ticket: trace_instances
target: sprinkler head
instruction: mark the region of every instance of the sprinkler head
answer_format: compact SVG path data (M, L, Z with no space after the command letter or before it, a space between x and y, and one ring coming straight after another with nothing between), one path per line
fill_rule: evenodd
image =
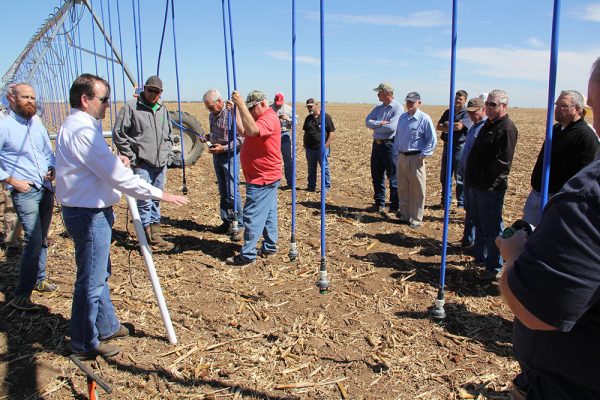
M188 189L186 185L184 185L181 189L183 195L187 195L188 193Z
M445 303L443 299L435 299L435 304L431 311L432 317L439 320L443 319L447 316L446 315L444 308L444 303Z
M295 242L291 242L293 243L290 243L290 249L288 255L291 261L293 261L297 259L298 253L297 246Z

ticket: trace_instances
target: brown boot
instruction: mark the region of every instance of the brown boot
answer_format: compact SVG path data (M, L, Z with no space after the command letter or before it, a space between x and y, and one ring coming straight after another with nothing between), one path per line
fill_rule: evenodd
M171 247L171 243L168 242L163 239L160 234L160 224L151 224L150 226L150 230L153 241L153 245L154 245L159 248L163 249Z
M144 228L146 239L149 245L152 246L155 244L153 240L152 239L151 225L148 225L148 226Z

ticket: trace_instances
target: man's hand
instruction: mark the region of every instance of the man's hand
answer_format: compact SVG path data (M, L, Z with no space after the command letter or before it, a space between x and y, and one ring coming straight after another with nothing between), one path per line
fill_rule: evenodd
M212 154L218 154L223 153L227 151L227 147L224 146L220 144L213 144L213 146L209 148L208 147L208 152Z
M53 167L49 167L47 173L44 177L44 180L51 181L53 181L55 178L55 170Z
M31 181L20 180L13 177L9 177L4 181L14 187L15 190L20 193L25 193L30 191L33 184L33 182Z
M126 156L120 155L118 157L127 169L128 168L130 167L130 160Z
M498 248L507 265L512 265L522 252L523 252L528 236L527 232L522 229L517 231L509 238L505 240L502 236L498 236L495 241L496 245Z
M380 126L383 126L388 124L391 122L387 121L383 120L384 121L380 121Z
M189 199L187 197L173 194L167 192L163 192L162 199L165 202L174 204L178 206L181 206L189 203Z
M225 102L225 106L228 111L231 111L233 109L234 105L234 103L230 100L226 100Z
M464 128L464 124L463 126L462 122L455 122L454 125L454 130L460 131L461 130Z
M239 93L235 90L234 90L231 95L231 100L237 107L241 107L245 104L242 98Z

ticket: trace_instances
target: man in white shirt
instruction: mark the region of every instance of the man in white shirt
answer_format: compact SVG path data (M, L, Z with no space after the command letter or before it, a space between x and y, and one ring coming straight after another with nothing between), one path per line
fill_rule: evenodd
M77 272L72 307L71 325L71 349L78 358L84 360L93 359L97 356L110 357L120 353L120 347L105 342L130 335L129 329L120 323L116 316L109 294L108 279L111 273L110 254L111 233L114 220L112 206L120 200L121 192L139 199L155 199L179 205L188 204L187 198L165 192L144 181L131 171L127 157L118 157L110 151L102 135L102 122L110 100L110 84L102 78L89 74L83 74L76 79L70 89L70 104L73 110L62 125L56 144L56 196L62 207L64 221L69 234L74 241Z

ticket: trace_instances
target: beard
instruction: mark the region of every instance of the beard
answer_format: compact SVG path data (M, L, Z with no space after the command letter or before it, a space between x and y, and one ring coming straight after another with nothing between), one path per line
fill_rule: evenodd
M35 104L26 103L24 104L16 104L15 109L15 113L26 119L29 119L33 117L36 113L36 108Z

